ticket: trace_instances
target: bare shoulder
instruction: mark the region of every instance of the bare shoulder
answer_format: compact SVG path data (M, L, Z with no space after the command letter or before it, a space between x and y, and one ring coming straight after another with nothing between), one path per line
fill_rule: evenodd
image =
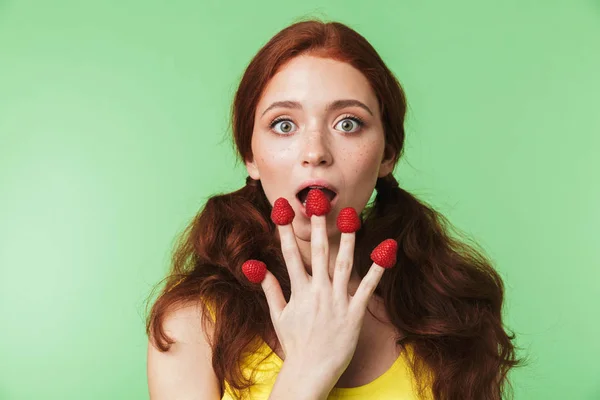
M212 337L213 332L211 323L206 327L209 331L204 331L202 324L203 311L200 304L189 304L184 306L180 306L170 311L166 316L164 320L164 329L167 334L176 341L175 345L177 344L197 342L198 343L207 343L207 336Z
M212 337L212 324L208 324L206 333L202 324L202 309L200 305L191 304L171 311L164 320L164 331L174 342L167 352L162 352L156 347L153 338L148 339L147 367L148 383L151 400L174 399L220 399L219 383L212 367L212 352L208 339Z

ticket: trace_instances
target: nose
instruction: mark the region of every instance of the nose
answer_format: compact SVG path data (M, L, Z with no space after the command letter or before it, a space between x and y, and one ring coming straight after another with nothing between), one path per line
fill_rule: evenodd
M306 142L302 156L302 162L303 166L324 166L332 164L333 159L331 151L327 142L328 139L318 130L307 135Z

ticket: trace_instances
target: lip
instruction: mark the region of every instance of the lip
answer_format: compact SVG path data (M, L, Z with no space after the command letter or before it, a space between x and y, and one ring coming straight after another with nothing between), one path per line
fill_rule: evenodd
M328 189L336 193L336 198L334 198L334 202L335 201L337 197L338 191L335 187L327 181L323 179L310 179L305 181L299 186L298 186L294 194L294 198L300 191L309 186L320 186Z

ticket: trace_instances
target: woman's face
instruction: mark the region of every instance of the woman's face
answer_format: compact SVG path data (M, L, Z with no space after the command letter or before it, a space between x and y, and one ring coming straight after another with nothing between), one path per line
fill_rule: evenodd
M310 221L297 194L303 183L311 179L322 179L335 189L336 194L332 201L332 209L327 218L327 230L330 237L339 235L336 225L336 217L343 207L354 207L359 214L364 209L374 189L377 178L389 174L393 169L392 160L383 160L385 144L383 129L376 95L362 73L349 64L333 60L303 55L290 60L268 83L257 106L251 144L254 159L246 162L248 173L254 179L259 179L271 206L279 196L286 198L296 213L293 225L297 238L303 240L310 241Z

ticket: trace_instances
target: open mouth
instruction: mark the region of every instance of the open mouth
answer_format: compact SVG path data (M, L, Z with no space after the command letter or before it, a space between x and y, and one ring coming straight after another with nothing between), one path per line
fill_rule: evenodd
M337 193L329 189L323 187L317 186L310 186L303 189L299 192L298 192L296 196L300 202L305 208L306 204L306 201L308 193L311 189L318 189L322 191L326 196L331 203L333 200L337 195Z

